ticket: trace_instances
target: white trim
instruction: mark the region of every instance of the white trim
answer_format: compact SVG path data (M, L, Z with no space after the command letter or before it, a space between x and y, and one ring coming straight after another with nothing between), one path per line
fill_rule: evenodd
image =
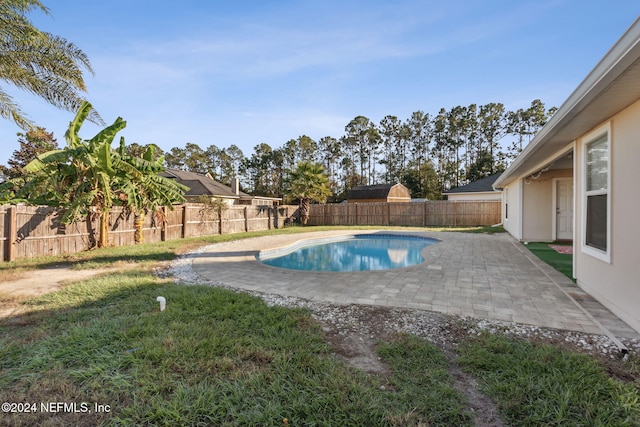
M591 127L602 122L612 115L611 110L620 111L630 104L633 100L625 93L612 99L608 99L601 95L616 89L616 85L629 84L625 80L625 73L629 68L640 56L640 18L637 18L631 26L605 55L559 108L543 128L539 130L533 139L495 182L494 187L500 187L517 175L522 175L521 171L527 164L530 159L546 152L563 139L568 141L578 138ZM585 107L607 102L606 108L600 110L590 111ZM634 91L630 95L638 93ZM558 135L562 132L564 136Z
M581 234L581 252L607 263L611 263L611 176L612 142L611 123L610 121L595 129L583 137L581 143L581 178L582 183L580 196L582 201L580 232ZM602 193L607 195L607 250L605 251L586 245L587 197L587 172L586 168L587 156L587 145L604 135L607 136L608 157L607 166L607 191Z
M572 143L573 149L573 166L572 173L574 193L573 202L574 221L573 228L573 244L572 273L572 277L577 279L577 250L576 243L578 240L578 231L579 229L577 209L578 205L578 198L576 193L579 189L578 182L579 163L577 158L578 148L577 142L575 139Z
M474 191L463 192L443 193L441 194L450 196L451 195L476 195L480 194L481 195L485 194L490 195L496 195L501 193L502 192L498 190L495 190L491 191L480 191L472 192Z
M543 161L537 163L532 167L526 170L526 172L520 175L523 178L525 178L540 171L553 164L557 160L565 156L574 150L573 143L569 143L561 148L550 155Z
M557 240L557 189L559 178L552 178L552 207L551 211L552 219L551 224L552 222L552 238L554 241Z
M553 178L552 181L552 236L553 240L558 240L557 229L558 216L557 215L557 198L558 194L557 189L559 181L572 181L573 185L573 177L565 177L563 178ZM572 239L574 238L575 230L574 215L575 217L575 185L572 192Z
M518 180L519 191L518 189L518 202L517 211L519 214L518 229L518 233L519 239L523 239L523 234L524 212L524 203L523 205L524 198L524 183L525 181L523 177Z
M502 194L503 204L503 213L502 211L503 221L505 223L509 221L508 214L508 210L509 200L508 198L509 194L508 193L509 187L505 187L503 190Z

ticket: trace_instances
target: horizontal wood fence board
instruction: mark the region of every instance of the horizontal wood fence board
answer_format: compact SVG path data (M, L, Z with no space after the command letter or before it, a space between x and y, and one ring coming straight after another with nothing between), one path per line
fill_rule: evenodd
M501 222L501 201L432 201L423 203L365 203L343 204L311 204L309 225L437 226L492 225ZM0 209L0 256L5 260L74 253L86 250L97 237L99 228L97 218L90 222L81 221L68 225L61 224L60 219L62 212L49 206L2 205ZM198 236L239 233L284 227L285 221L297 211L297 206L286 205L273 207L257 206L229 206L221 211L201 204L189 203L164 210L164 224L161 219L145 215L142 232L143 241L154 242ZM111 245L118 246L135 244L135 215L126 213L116 206L109 215L109 241Z
M60 222L61 210L46 206L2 205L0 209L0 258L4 261L41 256L68 254L88 250L92 239L97 240L99 227L97 218L90 222L80 221L66 226ZM161 218L145 215L142 228L142 242L156 242L190 237L237 233L248 231L257 231L283 227L286 220L296 211L297 207L285 205L273 207L259 206L231 206L220 211L202 204L189 203L164 209L164 224ZM119 207L114 207L109 216L109 244L113 246L135 245L135 215L125 212Z
M482 226L493 225L501 222L501 201L429 201L417 203L388 203L384 202L376 203L326 204L311 205L309 223L311 225L355 225L396 226Z

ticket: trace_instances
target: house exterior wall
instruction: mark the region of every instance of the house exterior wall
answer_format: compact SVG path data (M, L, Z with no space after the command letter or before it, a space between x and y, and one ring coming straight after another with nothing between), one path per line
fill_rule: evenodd
M212 196L207 198L211 200L218 199L222 199L227 205L232 206L236 204L238 200L233 198L216 197ZM202 201L202 197L204 196L185 196L186 201L190 203L201 203Z
M520 241L522 238L521 222L522 218L521 198L522 190L522 179L517 179L511 181L508 185L504 186L502 194L503 204L502 209L503 221L503 225L506 231Z
M523 213L522 240L527 241L554 241L553 233L555 217L553 211L554 179L561 178L572 177L572 169L563 169L555 170L553 169L543 173L536 179L525 179L523 189Z
M236 204L240 205L261 206L270 206L270 207L278 205L278 200L272 199L254 198L250 198L252 199L239 199L238 203Z
M457 193L447 194L447 200L454 201L469 201L492 200L501 200L502 196L501 192L497 191L493 192L487 192L465 193Z
M581 160L584 155L583 136L576 145L577 154L575 187L576 211L574 218L576 240L574 244L574 269L579 286L592 295L613 312L635 329L640 331L640 264L638 260L638 244L640 240L640 226L638 222L640 207L640 200L637 196L640 179L640 169L637 164L640 157L640 100L613 117L610 122L610 183L609 194L611 206L610 229L610 262L596 258L582 250L585 226L583 215L578 213L584 209L584 164Z

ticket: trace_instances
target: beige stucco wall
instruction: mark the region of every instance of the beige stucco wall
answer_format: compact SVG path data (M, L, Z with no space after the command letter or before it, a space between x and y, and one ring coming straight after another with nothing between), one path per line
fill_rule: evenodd
M552 169L539 175L537 179L530 179L526 176L514 180L504 187L503 196L503 223L506 230L517 239L524 241L554 241L553 231L555 219L553 209L554 203L553 199L555 180L559 178L572 178L572 169ZM509 218L506 217L506 204L508 204Z
M609 191L611 203L611 233L610 262L603 261L583 252L582 245L584 228L582 215L575 215L576 240L575 245L574 267L579 285L638 331L640 331L640 258L638 254L638 246L640 242L640 224L639 220L640 202L638 186L640 182L640 100L612 118L610 122L611 130L610 140L611 184ZM580 212L584 204L582 193L583 187L582 140L576 144L577 153L576 196L576 212Z
M503 188L503 205L502 207L503 223L504 228L513 236L517 239L522 239L521 230L521 194L522 180L517 179L512 181Z
M572 177L572 169L564 169L556 170L552 169L544 172L536 179L525 179L523 187L523 215L522 240L527 241L554 241L553 233L555 217L553 211L554 179Z
M470 193L466 193L448 194L446 198L450 201L473 201L496 200L501 200L502 196L501 192L498 191L494 192L486 192Z

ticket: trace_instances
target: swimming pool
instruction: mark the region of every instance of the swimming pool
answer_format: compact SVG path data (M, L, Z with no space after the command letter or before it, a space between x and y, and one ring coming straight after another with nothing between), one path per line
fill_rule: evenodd
M422 263L424 259L421 254L422 250L439 240L424 237L395 235L363 234L364 235L344 236L335 238L300 242L290 246L273 250L263 251L257 255L257 259L267 265L283 268L297 270L341 272L370 271L385 270L406 267Z

